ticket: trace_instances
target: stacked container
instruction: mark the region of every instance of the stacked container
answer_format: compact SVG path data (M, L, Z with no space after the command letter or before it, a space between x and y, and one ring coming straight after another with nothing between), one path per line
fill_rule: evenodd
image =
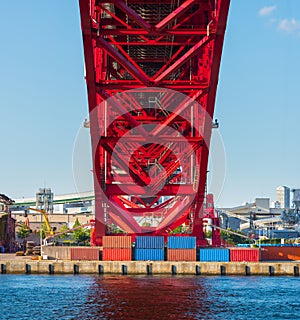
M102 240L103 244L103 247L102 260L107 261L130 261L132 258L132 250L131 237L127 236L103 236Z
M230 248L230 261L233 262L259 262L260 258L260 256L259 249L249 248Z
M70 256L71 260L83 260L92 261L99 260L100 258L100 252L99 248L89 247L75 247L70 249Z
M230 260L230 254L229 249L217 248L202 248L200 249L199 250L199 260L205 262L229 262Z
M196 237L190 237L170 236L172 237L168 237L167 254L167 260L170 261L196 261Z
M295 261L300 260L300 247L296 246L289 247L285 246L280 247L278 246L262 246L261 251L261 260L264 261L287 260L291 261Z
M136 238L135 249L135 260L140 261L146 260L159 261L164 260L164 237L162 236L137 236Z

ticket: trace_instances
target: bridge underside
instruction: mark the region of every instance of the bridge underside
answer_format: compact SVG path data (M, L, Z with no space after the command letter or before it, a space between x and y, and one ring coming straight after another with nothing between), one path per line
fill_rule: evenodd
M96 242L100 242L103 235L115 225L129 234L138 234L146 232L152 234L165 234L184 223L199 240L204 239L202 224L207 168L211 131L222 48L230 0L171 0L167 1L115 0L79 0L83 36L93 158L94 185L96 201Z

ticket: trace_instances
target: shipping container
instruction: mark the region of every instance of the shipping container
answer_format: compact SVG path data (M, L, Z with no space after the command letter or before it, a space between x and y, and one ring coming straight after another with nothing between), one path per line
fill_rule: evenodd
M149 260L156 261L160 261L164 260L164 249L147 249L137 248L135 251L135 260L140 261Z
M261 249L261 260L264 261L288 260L294 261L299 260L300 260L300 247L296 246L290 247L267 246L262 246Z
M135 247L137 248L148 249L160 249L164 248L164 237L162 236L137 236L136 239Z
M167 260L170 261L196 261L196 249L168 249L167 252Z
M100 258L100 252L99 248L95 248L83 247L79 248L78 247L74 248L71 248L70 253L70 259L73 260L85 260L92 261L99 260Z
M230 260L230 256L229 249L218 249L203 248L199 249L199 257L200 261L211 262L229 262Z
M131 261L132 259L132 249L130 248L103 248L102 256L102 260L105 261Z
M175 236L172 236L168 237L168 242L167 247L171 249L195 249L196 247L196 237L187 237Z
M249 262L258 262L260 259L260 251L259 249L249 248L230 248L230 261L235 262L244 262L242 261Z
M103 246L103 248L130 248L132 247L132 243L131 238L130 236L103 236L102 240Z

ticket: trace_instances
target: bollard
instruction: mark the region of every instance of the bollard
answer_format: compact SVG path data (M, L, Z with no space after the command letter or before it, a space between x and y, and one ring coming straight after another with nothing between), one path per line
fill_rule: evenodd
M299 267L298 266L294 266L294 276L300 277L299 276Z
M172 275L176 275L177 273L177 267L174 265L172 265L171 269Z
M275 270L273 266L269 266L269 274L270 276L274 276L275 272Z
M127 275L127 266L126 265L122 265L122 275Z
M250 267L249 266L245 266L245 274L246 276L250 276L251 274Z
M54 265L53 264L49 264L49 274L52 275L54 274Z
M26 263L25 270L26 275L27 274L31 274L31 265L27 264Z
M226 274L226 267L224 266L220 266L220 274L223 276L227 275Z
M102 265L98 265L98 273L99 275L103 275L104 273L104 266Z
M148 264L146 268L147 274L148 275L152 275L152 264Z
M74 275L79 274L79 266L74 264L73 268L74 274Z
M201 275L201 270L200 266L197 266L195 267L196 271L196 275Z
M1 264L1 274L6 274L6 265L5 264Z

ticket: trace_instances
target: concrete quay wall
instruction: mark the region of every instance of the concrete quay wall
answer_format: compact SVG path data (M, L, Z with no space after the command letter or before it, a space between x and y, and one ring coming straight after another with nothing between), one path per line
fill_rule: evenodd
M299 276L300 265L300 261L292 262L268 262L248 263L228 262L224 263L220 262L179 262L157 261L152 262L140 261L62 261L44 260L38 261L28 260L12 261L0 261L0 274L17 274L121 274L144 275L148 274L175 275L239 275L237 276L248 275L279 276Z

